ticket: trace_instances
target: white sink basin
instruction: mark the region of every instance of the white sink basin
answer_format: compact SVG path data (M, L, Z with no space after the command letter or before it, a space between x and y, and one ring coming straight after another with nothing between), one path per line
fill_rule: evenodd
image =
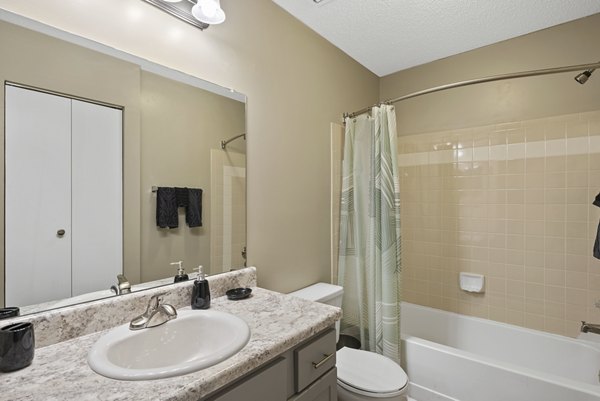
M250 329L242 319L227 313L209 310L187 310L178 312L178 317L160 326L134 331L129 330L129 323L117 327L106 334L95 343L88 355L88 364L95 372L110 378L122 380L143 380L164 378L182 375L215 365L235 354L246 345L250 337Z

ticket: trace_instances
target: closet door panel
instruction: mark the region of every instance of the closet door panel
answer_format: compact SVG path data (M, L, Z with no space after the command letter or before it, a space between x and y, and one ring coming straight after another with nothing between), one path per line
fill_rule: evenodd
M74 100L72 100L72 164L72 223L73 237L72 260L72 286L73 296L108 288L116 282L116 275L123 272L122 261L123 226L122 219L122 110Z
M71 293L70 282L71 270L70 257L71 249L70 144L71 132L70 112L71 104L70 99L6 85L5 143L5 301L8 306L21 306L69 297ZM64 235L59 235L58 230L64 230Z

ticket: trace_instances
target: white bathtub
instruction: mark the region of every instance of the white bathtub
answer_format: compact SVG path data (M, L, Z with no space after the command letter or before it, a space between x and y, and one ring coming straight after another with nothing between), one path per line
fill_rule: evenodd
M449 400L472 401L600 401L600 348L583 341L477 318L470 317L407 303L402 304L403 364L411 383L411 396L420 401L445 401Z

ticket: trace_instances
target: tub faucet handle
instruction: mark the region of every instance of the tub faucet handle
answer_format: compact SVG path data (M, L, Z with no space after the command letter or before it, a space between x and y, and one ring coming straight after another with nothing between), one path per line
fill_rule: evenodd
M583 321L582 322L580 330L583 333L588 333L588 332L596 334L600 334L600 324L594 324Z

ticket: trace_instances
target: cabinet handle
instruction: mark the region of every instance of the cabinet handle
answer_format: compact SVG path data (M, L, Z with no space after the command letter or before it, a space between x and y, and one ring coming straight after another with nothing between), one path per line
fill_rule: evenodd
M319 368L329 360L333 357L334 357L335 353L332 353L328 355L327 354L323 354L324 358L321 361L317 362L312 362L314 368L317 369Z
M61 237L65 235L66 231L63 229L59 229L57 232L57 236Z

